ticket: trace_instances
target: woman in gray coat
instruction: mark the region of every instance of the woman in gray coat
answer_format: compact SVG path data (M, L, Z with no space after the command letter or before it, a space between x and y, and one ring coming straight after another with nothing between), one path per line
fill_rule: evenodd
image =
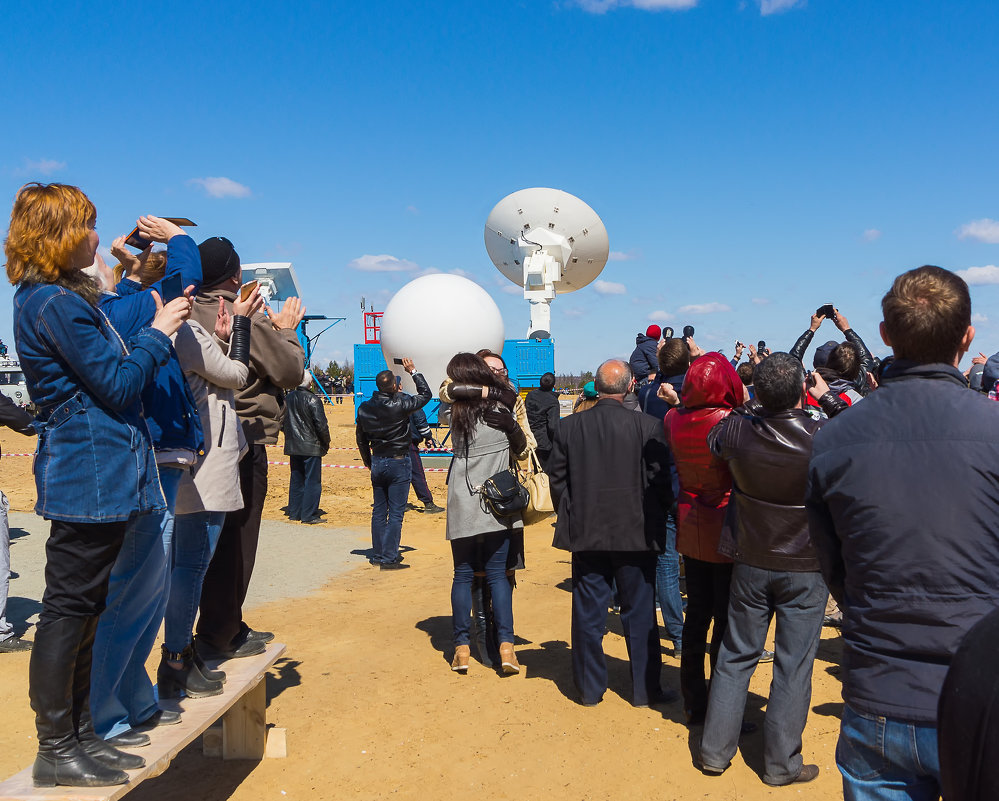
M451 596L455 650L451 670L463 673L468 669L470 653L471 588L476 568L484 569L491 593L503 673L518 673L520 668L513 648L513 617L511 588L506 576L507 560L512 532L524 530L520 514L502 518L491 513L478 489L488 478L511 466L511 452L520 453L526 448L524 433L510 410L498 401L504 389L482 357L468 353L458 353L449 364L446 371L452 382L451 429L454 455L448 477L448 494L446 536L451 543L454 567Z

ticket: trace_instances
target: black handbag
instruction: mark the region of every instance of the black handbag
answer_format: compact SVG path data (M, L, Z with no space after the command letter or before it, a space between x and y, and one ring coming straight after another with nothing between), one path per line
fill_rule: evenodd
M510 469L506 469L495 474L486 480L478 489L479 493L493 514L499 517L509 517L519 515L528 505L530 498L528 490L518 479L514 471Z

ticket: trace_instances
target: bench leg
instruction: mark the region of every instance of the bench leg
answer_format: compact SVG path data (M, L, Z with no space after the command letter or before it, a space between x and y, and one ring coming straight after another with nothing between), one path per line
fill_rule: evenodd
M260 760L264 757L266 742L266 682L262 679L255 687L243 695L222 718L222 755L224 760Z

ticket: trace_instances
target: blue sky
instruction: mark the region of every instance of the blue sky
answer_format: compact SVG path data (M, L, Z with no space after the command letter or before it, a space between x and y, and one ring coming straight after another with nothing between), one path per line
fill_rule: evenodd
M971 272L978 350L999 351L999 160L996 156L999 13L993 1L876 3L865 0L550 0L427 4L371 1L364 3L176 3L44 2L10 8L0 33L5 114L0 133L0 194L6 209L25 180L69 182L81 186L97 204L102 245L131 228L138 214L185 215L200 223L194 236L226 235L245 261L293 261L309 312L349 318L321 338L317 357L343 359L362 338L360 296L382 309L398 287L425 271L460 271L489 290L501 309L509 338L524 336L529 317L526 303L491 265L483 244L483 224L496 201L521 187L552 186L579 196L601 214L613 254L598 283L554 300L552 318L558 371L590 370L606 357L628 354L648 324L695 325L701 345L731 351L735 338L787 349L821 303L834 302L877 353L880 298L896 273L927 262ZM0 316L0 336L11 343L10 313ZM431 299L426 313L446 313L446 300ZM10 310L11 287L3 286L0 303ZM827 322L816 340L835 338Z

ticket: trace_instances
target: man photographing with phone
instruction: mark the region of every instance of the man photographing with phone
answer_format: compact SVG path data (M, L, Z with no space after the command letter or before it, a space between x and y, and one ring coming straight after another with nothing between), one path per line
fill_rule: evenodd
M825 319L831 319L847 341L857 348L860 360L860 370L855 382L856 389L863 396L871 389L866 375L874 372L874 358L861 337L851 328L847 319L831 302L817 308L811 319L809 327L798 339L791 348L789 352L798 359L803 361L805 353L810 345L815 334ZM813 358L813 367L817 369L826 366L829 356L839 343L831 339L817 348Z
M252 630L242 619L242 610L254 564L263 506L268 484L266 445L276 444L284 416L284 392L300 385L304 372L304 352L295 332L306 311L298 298L288 298L278 313L268 310L252 314L248 379L244 388L236 392L236 411L250 450L239 463L243 509L228 513L213 557L203 583L196 640L199 653L205 658L235 658L261 653L274 634ZM202 287L194 302L192 317L208 330L213 330L221 306L229 310L241 289L241 263L232 243L224 237L211 237L199 245L204 277Z

